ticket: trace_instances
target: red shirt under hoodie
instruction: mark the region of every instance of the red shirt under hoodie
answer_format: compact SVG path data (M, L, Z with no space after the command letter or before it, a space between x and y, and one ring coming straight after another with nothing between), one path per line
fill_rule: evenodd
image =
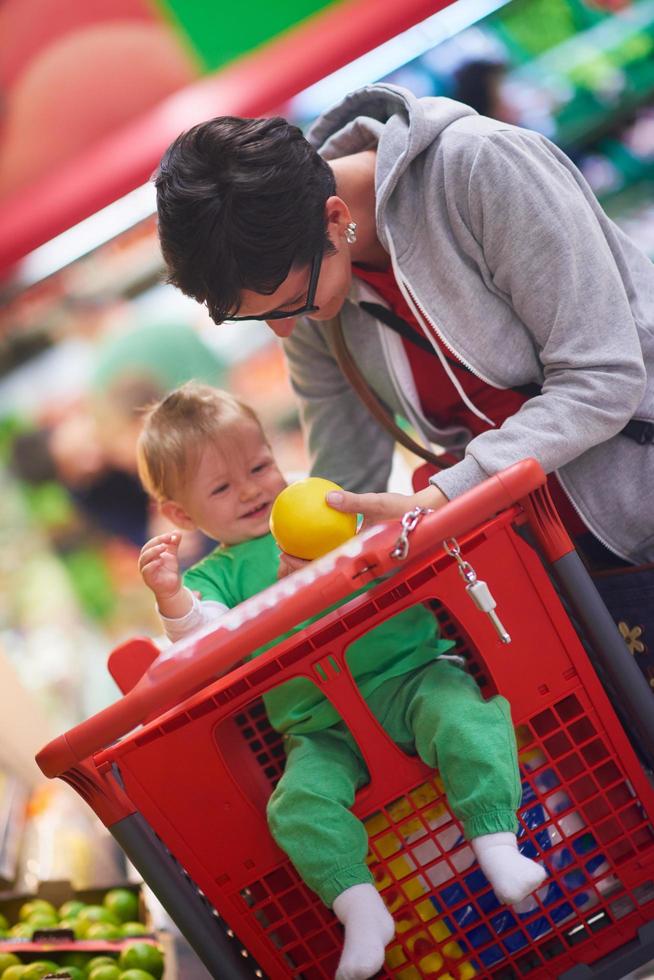
M437 427L459 424L468 428L474 437L490 428L489 424L469 409L451 383L445 385L433 384L434 360L413 343L402 338L424 415ZM462 365L455 363L455 356L436 338L443 352L449 359L454 374L471 402L498 426L517 411L527 398L524 394L510 389L497 389L470 372ZM354 275L371 285L395 314L400 317L420 335L424 333L399 289L391 268L382 271L365 269L353 264L352 269ZM569 533L573 536L585 533L587 529L567 498L554 474L548 476L548 486L557 509Z

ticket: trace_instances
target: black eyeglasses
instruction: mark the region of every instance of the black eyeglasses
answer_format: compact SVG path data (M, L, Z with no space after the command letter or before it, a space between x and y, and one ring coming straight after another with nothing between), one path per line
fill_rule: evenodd
M306 301L302 307L289 311L274 310L270 312L255 316L245 316L239 315L226 317L227 322L239 322L251 320L262 321L277 320L305 315L316 311L320 308L314 304L315 295L323 257L323 249L321 248L312 261Z

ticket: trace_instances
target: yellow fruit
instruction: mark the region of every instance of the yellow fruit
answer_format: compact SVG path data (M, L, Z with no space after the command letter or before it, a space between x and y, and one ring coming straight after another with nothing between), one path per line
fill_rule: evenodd
M341 513L329 506L325 499L327 492L342 489L331 481L316 476L288 485L276 499L271 510L270 525L272 534L282 551L299 558L311 560L318 558L342 544L356 533L357 515Z

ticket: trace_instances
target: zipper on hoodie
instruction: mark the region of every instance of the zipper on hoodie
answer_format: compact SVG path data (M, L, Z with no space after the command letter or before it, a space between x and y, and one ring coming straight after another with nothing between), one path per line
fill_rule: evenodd
M441 339L443 344L456 360L475 376L497 390L501 390L470 365L463 358L442 335L440 331L420 302L413 288L404 277L398 265L393 241L387 227L385 229L393 271L399 288L402 294L419 322L425 327L429 326L437 338ZM479 418L496 428L496 423L477 408L467 394L454 374L437 344L435 344L434 349L447 376L464 403Z
M559 477L558 471L553 471L559 485L574 511L591 534L610 552L626 562L631 562L631 559L623 553L619 552L602 537L595 529L590 527L587 517L583 514L565 486ZM574 540L572 544L576 547Z
M472 374L497 390L505 390L494 384L465 360L452 346L444 336L424 308L411 285L403 276L397 264L393 243L387 227L386 232L393 269L399 288L418 319L423 321L423 325L428 325L436 336L453 356ZM555 471L555 476L563 492L577 515L593 536L610 552L625 561L631 561L628 557L620 553L603 538L595 529L590 527L586 516L582 513ZM497 424L490 419L477 409L447 369L446 362L440 359L448 375L468 406L478 416L497 428Z

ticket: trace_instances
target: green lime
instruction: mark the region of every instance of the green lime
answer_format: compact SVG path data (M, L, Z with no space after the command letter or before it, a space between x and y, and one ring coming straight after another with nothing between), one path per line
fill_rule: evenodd
M87 905L78 914L77 918L80 922L95 923L107 923L117 925L118 921L113 913L108 909L100 905Z
M129 938L148 934L149 930L143 923L134 921L135 922L126 922L121 926L121 930L123 937Z
M77 922L77 920L73 918L64 919L60 919L58 924L58 928L63 929L68 929L74 932Z
M9 923L6 917L0 913L0 930L6 931L9 927Z
M50 915L56 919L57 915L55 907L50 902L39 899L35 899L27 902L22 905L19 911L19 920L24 921L29 919L36 913L42 913Z
M127 971L134 969L141 970L151 974L159 980L163 973L164 962L162 953L156 945L143 942L136 942L122 949L119 959L119 964L122 970Z
M156 978L149 972L138 969L130 969L120 974L119 980L156 980Z
M34 931L34 926L28 922L20 922L10 928L9 932L9 936L13 938L31 939Z
M21 964L19 965L13 965L4 970L0 978L0 980L20 980L25 970L25 966Z
M80 911L85 907L85 903L78 900L69 900L60 907L58 911L59 917L62 919L72 919L76 918Z
M120 926L111 923L97 922L89 925L85 938L88 940L105 940L109 941L123 938Z
M86 980L86 974L84 970L72 965L67 965L66 967L58 966L57 970L60 973L64 972L70 976L70 980Z
M85 971L88 976L94 969L100 966L115 966L117 963L117 958L106 954L93 957L86 963Z
M34 929L45 929L56 928L60 922L57 917L44 912L33 912L26 921L34 927Z
M138 919L139 905L137 895L126 889L117 888L107 892L103 900L104 905L115 917L118 921L122 923L130 921L134 921Z
M24 972L20 976L22 980L41 980L49 973L57 972L60 966L52 961L37 961L30 964L24 968Z
M119 980L121 972L116 964L110 965L100 965L88 974L88 980Z
M93 955L92 953L77 951L70 951L61 955L61 966L73 966L80 969L85 970Z
M21 964L19 957L11 953L0 952L0 979L2 976L3 972L12 966L19 965Z

